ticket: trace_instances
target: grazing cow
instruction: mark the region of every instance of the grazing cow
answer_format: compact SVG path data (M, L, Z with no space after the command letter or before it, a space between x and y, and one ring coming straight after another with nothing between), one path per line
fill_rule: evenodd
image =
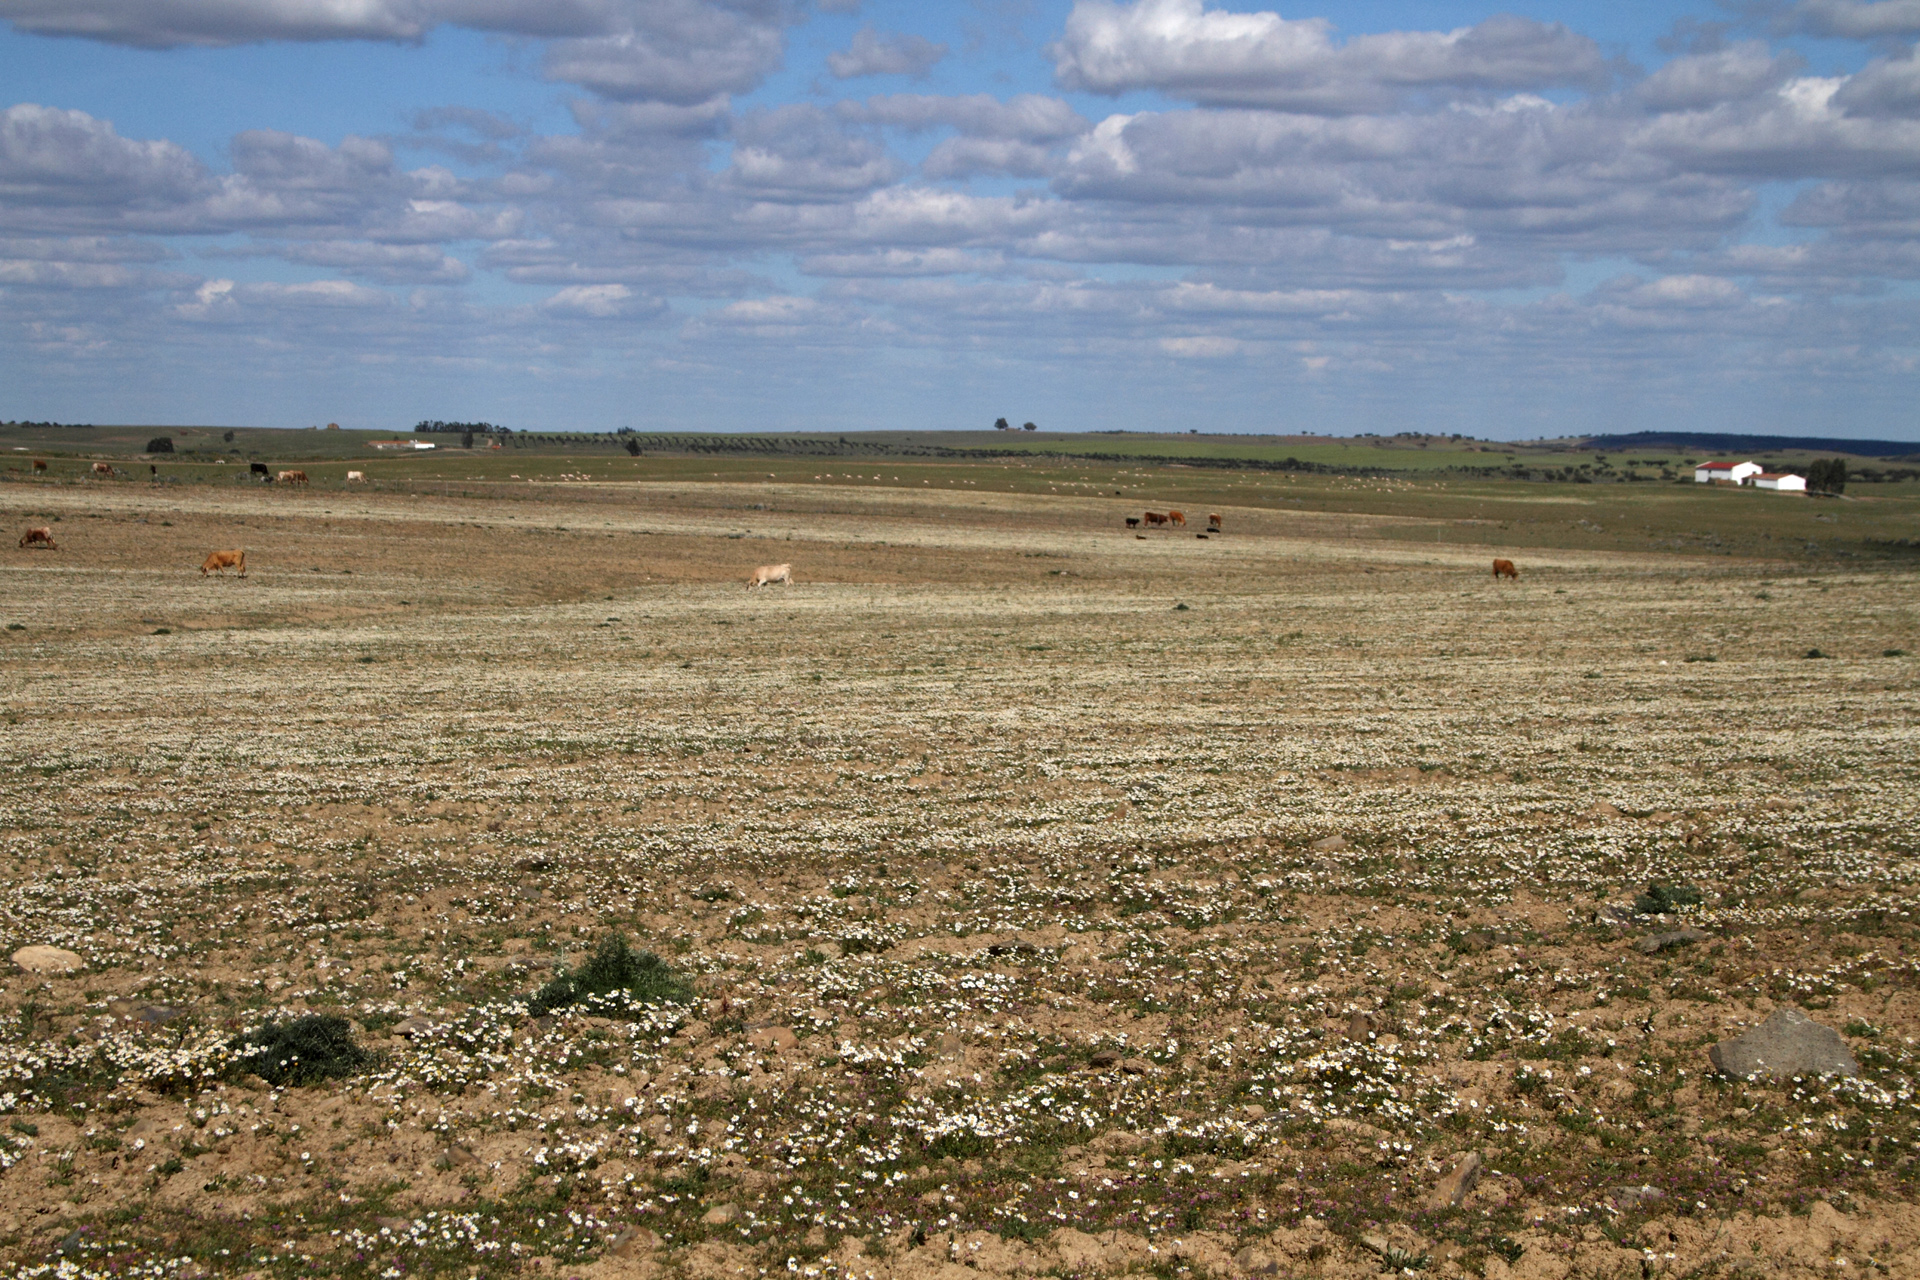
M36 459L33 462L33 470L36 472L43 472L48 469L47 464L44 460Z
M1223 530L1222 517L1216 513L1210 513L1208 517L1208 528L1210 532L1218 532Z
M1186 519L1183 512L1176 510L1170 510L1167 514L1167 519L1172 525L1185 527L1186 523Z
M19 547L24 548L31 546L43 546L49 549L58 549L50 527L43 526L29 528L24 532L19 541Z
M1141 523L1139 518L1131 517L1125 518L1125 524L1128 529L1136 529Z
M244 578L247 573L245 549L217 551L210 554L203 563L200 570L203 576L212 571L224 575L224 570L229 567L237 568L239 576Z
M1144 516L1145 524L1149 527L1164 525L1169 522L1169 518L1166 514L1150 511L1145 511Z
M91 468L91 475L111 477L116 473L111 464L103 462L95 462Z
M365 477L363 472L358 470L351 470L346 473L346 481L349 483L357 483L365 481Z
M309 482L303 470L282 470L277 475L277 482L283 484L292 484L305 485Z
M264 483L272 483L273 475L269 468L263 463L255 462L250 464L250 474L259 476Z
M1508 559L1494 559L1492 565L1492 575L1497 580L1503 577L1516 580L1518 576L1517 567Z
M749 590L779 582L792 586L791 568L790 564L782 564L757 567L748 583Z

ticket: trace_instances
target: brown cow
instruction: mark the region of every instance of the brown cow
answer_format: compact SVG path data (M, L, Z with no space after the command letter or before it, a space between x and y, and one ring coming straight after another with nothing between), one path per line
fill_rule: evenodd
M1170 510L1167 514L1168 521L1173 525L1185 527L1186 519L1183 512L1176 510Z
M1150 527L1168 524L1169 518L1166 514L1150 511L1145 511L1144 516L1145 524Z
M49 468L44 460L36 459L33 462L33 470L36 472L44 472Z
M238 576L245 578L247 571L245 549L217 551L210 554L203 563L200 570L203 576L213 571L224 576L224 570L229 567L238 568Z
M783 563L778 565L759 566L754 572L748 583L749 590L776 582L792 585L791 568L790 564Z
M1516 567L1509 559L1494 559L1492 565L1492 575L1497 580L1502 577L1518 580L1518 573Z
M44 546L49 549L58 549L50 527L43 526L29 528L24 532L19 541L19 547L24 548L31 546Z
M1208 517L1208 527L1209 531L1214 532L1222 531L1222 517L1216 513L1210 513Z
M112 477L115 473L114 469L111 464L103 462L95 462L91 468L91 474Z
M277 482L283 484L295 484L304 485L308 484L308 479L303 470L283 470L278 473Z

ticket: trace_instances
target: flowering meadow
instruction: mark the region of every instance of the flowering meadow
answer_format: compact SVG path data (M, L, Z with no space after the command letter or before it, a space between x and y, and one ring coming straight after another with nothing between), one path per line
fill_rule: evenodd
M65 558L21 552L0 569L0 943L74 952L74 972L10 972L0 999L0 1276L913 1276L1810 1275L1920 1273L1919 934L1920 578L1908 570L1514 548L1520 581L1494 582L1480 549L1236 513L1225 536L1144 542L1050 495L996 498L989 518L909 490L800 514L739 485L691 506L576 487L514 499L153 493L36 492L8 514L60 511ZM1715 1074L1707 1049L1787 1006L1841 1033L1859 1074L1742 1081ZM615 937L654 954L685 988L671 1000L596 991L549 1008L532 997ZM325 1080L276 1082L260 1038L313 1014L340 1018L363 1057ZM199 577L206 549L247 543L247 580ZM745 591L754 564L791 561L797 585Z

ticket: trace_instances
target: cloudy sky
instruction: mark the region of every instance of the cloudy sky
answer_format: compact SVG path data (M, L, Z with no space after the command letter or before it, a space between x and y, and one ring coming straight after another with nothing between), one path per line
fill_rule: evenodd
M1000 415L1054 429L1466 432L1495 439L1669 427L1920 439L1914 408L1920 340L1920 0L1522 0L1508 10L1454 0L1356 0L1275 11L1246 0L153 0L0 0L0 419L398 427L422 417L484 419L534 429L830 429L983 427Z

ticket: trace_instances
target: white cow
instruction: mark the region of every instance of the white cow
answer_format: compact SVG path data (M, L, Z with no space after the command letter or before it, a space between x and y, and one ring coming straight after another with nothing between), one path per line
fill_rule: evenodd
M351 470L346 473L346 481L350 483L365 482L364 472L357 470Z
M756 569L748 584L749 590L779 582L792 586L791 565L785 563L777 565L761 566Z

